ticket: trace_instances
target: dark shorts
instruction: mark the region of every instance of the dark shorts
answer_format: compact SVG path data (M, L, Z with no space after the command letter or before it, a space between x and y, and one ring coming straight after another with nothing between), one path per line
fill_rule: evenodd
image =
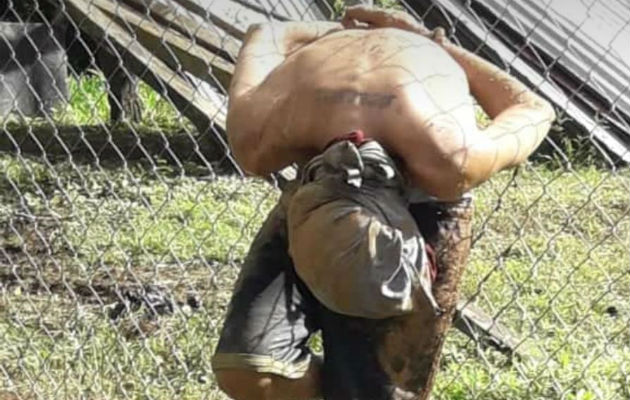
M412 322L407 323L404 317L378 320L350 317L332 312L320 304L297 275L288 253L286 218L283 204L289 194L285 194L278 205L272 210L253 242L237 281L212 363L213 369L247 369L262 373L269 373L292 379L301 378L307 370L312 356L308 344L309 338L318 331L322 332L325 357L322 372L323 393L325 399L383 399L406 398L394 394L401 385L401 380L415 378L406 370L414 366L400 359L399 340L391 337L393 332L408 336ZM456 203L420 203L411 205L410 210L425 240L439 250L445 232L455 232L458 237L469 237L469 224L472 210L470 198ZM448 308L454 308L455 304L445 300Z

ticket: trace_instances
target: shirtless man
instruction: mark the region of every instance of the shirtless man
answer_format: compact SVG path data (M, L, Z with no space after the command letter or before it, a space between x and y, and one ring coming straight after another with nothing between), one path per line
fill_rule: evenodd
M408 182L437 203L451 204L499 171L522 163L536 148L546 135L555 116L551 105L505 72L445 39L442 30L428 31L405 13L391 12L359 6L348 9L341 23L278 23L252 26L247 32L230 89L228 121L228 138L237 161L249 174L264 176L293 163L302 165L325 150L330 143L350 132L361 131L367 138L375 140L396 159ZM232 397L238 399L308 399L337 398L321 373L321 364L307 352L306 341L315 330L323 329L325 354L327 337L338 338L344 334L331 334L309 315L317 302L294 273L286 248L285 217L270 216L253 245L236 288L213 363L219 386ZM483 130L476 126L472 95L493 121ZM386 398L371 390L374 395L351 395L358 399ZM361 385L366 387L380 379L369 379L364 376ZM340 354L351 347L339 345ZM266 302L282 306L259 306ZM338 321L337 315L323 319ZM290 286L294 289L288 295L285 289ZM372 357L361 362L374 362Z

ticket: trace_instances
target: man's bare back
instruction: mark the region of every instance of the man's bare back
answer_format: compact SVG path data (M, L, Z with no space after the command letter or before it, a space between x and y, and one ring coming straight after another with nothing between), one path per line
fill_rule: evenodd
M475 122L473 103L468 83L472 72L466 70L466 60L456 60L458 50L449 51L429 38L411 31L394 28L366 29L342 29L339 25L325 23L317 32L300 32L297 26L289 26L283 30L270 26L252 31L241 54L230 96L231 103L228 118L228 136L237 159L248 173L263 175L277 170L294 162L301 163L322 151L331 140L355 130L362 130L368 138L376 139L393 155L399 158L411 181L426 192L443 199L453 199L487 179L493 172L521 161L536 147L547 131L553 111L546 105L533 107L533 102L540 99L520 84L504 81L505 97L527 94L524 99L488 100L488 112L493 118L514 105L530 107L520 115L542 126L533 128L531 142L507 155L493 139L505 133L505 128L522 129L514 124L514 115L500 132L485 132L478 129ZM286 40L293 35L299 39Z

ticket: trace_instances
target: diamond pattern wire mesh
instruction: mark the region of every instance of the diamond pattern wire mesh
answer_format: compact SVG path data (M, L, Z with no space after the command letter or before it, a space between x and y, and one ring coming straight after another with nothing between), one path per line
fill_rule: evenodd
M209 362L236 274L251 241L280 191L264 180L242 179L226 151L223 135L227 75L244 28L258 19L315 19L339 9L340 1L325 9L324 2L260 0L247 7L244 1L153 1L68 0L60 3L10 0L0 7L0 43L7 53L0 55L1 122L0 155L0 399L107 398L226 398L216 389ZM611 165L600 143L565 132L552 134L546 144L549 150L515 172L504 171L476 191L475 242L461 294L511 331L517 344L514 356L505 355L453 330L448 339L434 394L436 399L630 399L630 311L629 212L630 174L625 166ZM166 4L173 7L166 22L146 4ZM89 18L110 18L101 35ZM78 18L83 4L89 17ZM571 48L570 35L563 52ZM53 62L59 53L64 63ZM402 4L411 11L412 2Z

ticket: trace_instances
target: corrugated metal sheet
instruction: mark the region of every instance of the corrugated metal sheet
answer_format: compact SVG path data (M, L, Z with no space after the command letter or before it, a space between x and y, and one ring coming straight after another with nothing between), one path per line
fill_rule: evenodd
M552 57L553 61L567 68L583 82L597 91L612 108L620 109L624 113L630 116L630 3L618 0L572 1L565 0L539 1L480 0L481 3L498 15L502 21L543 51Z
M450 27L461 44L511 71L552 101L562 112L563 117L568 116L582 128L583 134L596 138L595 146L602 145L617 156L609 161L630 163L630 29L630 3L626 0L416 0L405 3L418 14L430 28L438 25Z

